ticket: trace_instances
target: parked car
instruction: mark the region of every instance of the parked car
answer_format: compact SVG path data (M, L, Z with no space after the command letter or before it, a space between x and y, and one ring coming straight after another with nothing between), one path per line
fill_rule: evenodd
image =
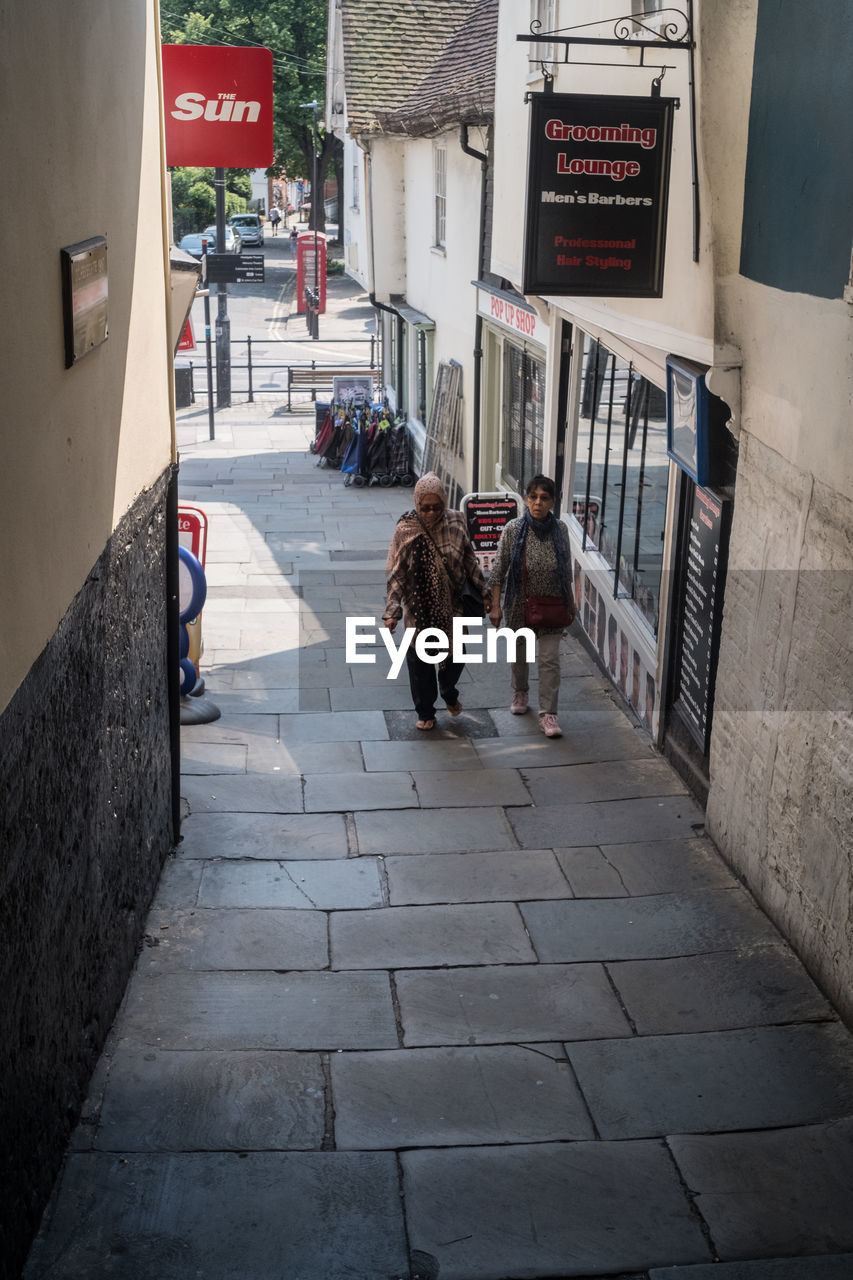
M240 253L242 248L242 239L240 233L232 226L226 224L224 235L225 237L223 250L216 248L213 250L217 252L234 253ZM213 237L214 243L216 242L216 226L210 226L201 234L206 238Z
M213 252L215 248L215 237L206 233L198 232L185 235L180 241L179 248L195 257L201 259L203 252L203 247L202 242L204 238L208 241L208 249Z
M216 238L216 226L209 226L202 232L189 234L183 237L179 244L179 248L197 258L201 258L203 253L203 241L207 241L208 252L218 252ZM225 247L223 251L229 253L241 253L242 241L239 232L232 227L226 225L225 232Z
M262 221L258 214L248 213L239 213L232 216L229 220L229 224L239 235L243 245L250 244L264 246L264 229Z

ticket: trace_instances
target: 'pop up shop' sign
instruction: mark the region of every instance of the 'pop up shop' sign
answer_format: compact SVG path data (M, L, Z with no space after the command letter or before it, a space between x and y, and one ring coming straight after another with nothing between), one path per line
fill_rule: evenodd
M531 112L523 293L563 296L617 296L660 297L662 292L672 126L673 99L577 95L531 94Z

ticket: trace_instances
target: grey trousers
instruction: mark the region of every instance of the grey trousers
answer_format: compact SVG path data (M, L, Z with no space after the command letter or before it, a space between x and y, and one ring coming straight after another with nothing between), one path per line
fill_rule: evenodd
M560 679L560 660L559 649L562 633L556 632L537 636L537 661L539 680L539 714L557 714ZM529 687L529 663L523 659L511 664L511 683L514 691L526 692Z

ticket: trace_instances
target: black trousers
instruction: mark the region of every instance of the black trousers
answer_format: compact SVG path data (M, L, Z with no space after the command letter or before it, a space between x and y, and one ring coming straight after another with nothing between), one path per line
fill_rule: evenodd
M435 664L425 663L416 655L413 645L407 652L406 658L413 701L419 720L431 720L435 718L435 700L439 693L445 702L452 706L460 699L456 684L465 664L454 664L448 660L440 670Z

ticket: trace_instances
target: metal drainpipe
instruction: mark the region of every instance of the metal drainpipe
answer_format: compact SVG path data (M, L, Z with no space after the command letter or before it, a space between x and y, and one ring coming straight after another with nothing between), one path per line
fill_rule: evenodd
M481 396L482 346L482 336L483 324L482 317L478 312L475 323L474 364L472 472L473 491L479 491L480 474ZM482 278L484 267L484 251L486 208L486 189L488 157L470 146L468 142L468 125L463 123L460 127L460 146L464 153L480 161L481 167L481 192L480 229L478 251L478 278Z

